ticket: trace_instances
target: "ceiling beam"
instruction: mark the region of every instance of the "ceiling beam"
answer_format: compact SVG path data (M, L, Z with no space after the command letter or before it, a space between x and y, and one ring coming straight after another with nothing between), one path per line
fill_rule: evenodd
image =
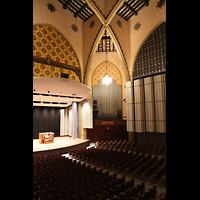
M132 7L126 2L124 2L124 5L126 5L128 9L132 11L133 14L137 15L138 14L136 10L135 12L135 8L134 10L133 7ZM123 14L124 15L126 12ZM122 17L123 17L123 16L122 15Z
M92 8L90 9L94 12L101 22L103 25L105 23L105 19L101 12L99 10L93 2L92 0L85 0L90 8Z
M106 20L105 23L106 24L108 25L111 21L120 7L121 7L125 0L119 0L112 10L109 14L109 15Z
M86 21L88 19L94 14L92 10L88 7L87 3L84 3L78 0L57 0L63 5L63 9L67 9L71 11L73 14L74 12L74 17L76 18L77 16L83 20L84 21ZM90 12L85 8L87 8L92 11Z
M81 7L74 15L75 19L79 13L84 9L85 9L85 8L87 5L87 3L86 3L82 6Z

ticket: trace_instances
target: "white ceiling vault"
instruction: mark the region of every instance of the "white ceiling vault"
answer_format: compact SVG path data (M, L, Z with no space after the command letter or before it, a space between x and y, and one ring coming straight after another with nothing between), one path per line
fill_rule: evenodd
M91 92L91 88L85 85L75 81L64 78L44 77L33 77L33 106L40 106L61 107L66 107L70 106L73 102L80 102L90 96Z

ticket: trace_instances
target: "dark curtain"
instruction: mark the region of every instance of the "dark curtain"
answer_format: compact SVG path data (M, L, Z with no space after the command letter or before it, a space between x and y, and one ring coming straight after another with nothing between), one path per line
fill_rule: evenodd
M54 137L59 136L60 136L60 108L44 107L39 107L33 106L33 139L38 139L39 133L42 132L54 132Z

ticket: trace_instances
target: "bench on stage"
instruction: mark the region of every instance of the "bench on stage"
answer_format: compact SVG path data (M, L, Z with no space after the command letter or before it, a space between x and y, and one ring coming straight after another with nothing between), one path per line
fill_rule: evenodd
M52 132L45 132L43 133L39 133L39 143L41 144L45 143L43 144L50 143L54 142L54 133Z

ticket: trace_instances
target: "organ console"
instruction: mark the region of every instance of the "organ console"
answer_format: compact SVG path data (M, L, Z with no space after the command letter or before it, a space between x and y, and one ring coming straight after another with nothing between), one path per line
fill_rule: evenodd
M54 133L52 132L45 132L43 133L39 133L39 142L40 144L45 143L43 144L50 143L54 142Z

